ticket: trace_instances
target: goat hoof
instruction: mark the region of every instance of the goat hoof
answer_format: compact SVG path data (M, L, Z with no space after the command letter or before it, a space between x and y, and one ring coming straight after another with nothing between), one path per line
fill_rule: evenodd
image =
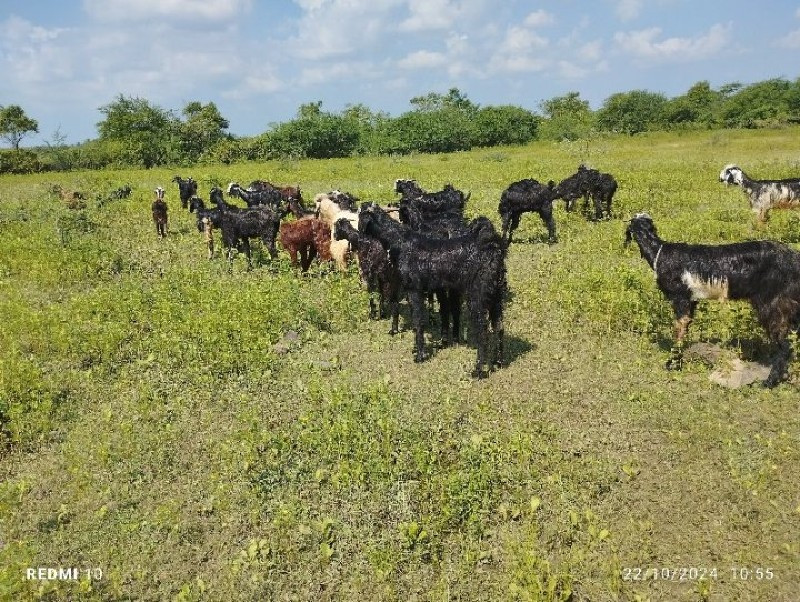
M470 375L474 378L479 379L484 379L488 377L488 373L484 370L475 368Z
M763 381L763 386L770 389L776 387L781 381L780 377L770 375L767 379Z
M421 363L425 361L425 357L422 355L415 355L414 360L415 363Z
M440 346L442 349L450 347L451 343L450 341L446 339L442 339L440 345Z
M399 333L399 330L392 328L390 330L388 334L391 336L393 336Z

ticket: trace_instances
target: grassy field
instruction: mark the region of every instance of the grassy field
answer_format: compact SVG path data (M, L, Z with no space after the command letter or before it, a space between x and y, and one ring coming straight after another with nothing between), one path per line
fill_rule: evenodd
M756 178L800 175L800 131L795 130L666 134L474 151L462 154L215 166L178 170L197 179L204 198L212 185L260 178L302 185L307 197L335 186L368 200L391 201L394 178L413 177L430 190L449 182L471 193L468 215L486 214L496 222L499 194L510 182L525 177L560 180L583 160L619 178L614 219L597 224L556 209L560 243L548 247L539 217L525 217L507 259L511 296L507 307L508 367L477 383L467 377L476 353L470 345L440 350L425 364L413 364L411 332L389 337L389 323L367 321L367 298L356 275L315 268L304 278L259 250L251 273L238 258L231 274L219 258L209 263L192 215L180 209L171 170L3 176L0 185L0 600L464 600L797 601L800 583L800 361L793 362L790 381L776 388L723 389L709 382L709 367L689 361L682 373L666 372L673 318L636 246L623 250L625 220L638 210L651 212L664 239L711 243L767 238L800 244L800 213L776 212L765 229L755 231L744 193L716 182L722 165L735 161ZM747 304L701 304L689 341L718 341L730 356L766 361L771 351ZM53 183L88 192L132 184L133 197L74 212L47 192ZM167 187L171 218L169 239L157 240L148 209L156 185ZM76 567L78 581L26 580L26 568ZM276 353L273 346L290 330L300 335L287 354Z

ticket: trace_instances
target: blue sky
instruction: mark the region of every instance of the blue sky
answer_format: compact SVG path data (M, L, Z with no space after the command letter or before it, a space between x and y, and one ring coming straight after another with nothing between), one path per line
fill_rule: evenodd
M236 135L252 135L265 131L270 123L292 118L300 103L322 100L324 109L339 110L352 102L397 115L410 108L410 97L457 86L478 104L513 104L536 110L540 101L575 90L596 109L613 92L644 88L677 96L698 80L709 80L714 87L733 81L752 82L774 77L800 77L800 1L796 1L596 0L525 1L519 0L41 0L1 0L0 7L0 104L20 104L39 124L41 132L22 143L30 145L49 140L58 127L71 143L95 137L100 107L120 94L143 97L164 108L179 111L190 100L215 101Z

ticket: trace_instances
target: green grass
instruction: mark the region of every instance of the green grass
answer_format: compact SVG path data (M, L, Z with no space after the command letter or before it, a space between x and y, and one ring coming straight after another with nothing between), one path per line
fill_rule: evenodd
M368 200L390 201L395 178L413 177L432 190L448 182L471 192L468 215L486 214L499 224L496 208L502 189L520 177L560 180L584 160L617 176L616 219L596 224L557 208L558 245L543 245L546 231L536 216L524 217L507 261L512 296L506 310L509 366L478 383L467 377L476 352L468 345L439 351L425 364L413 364L411 332L388 337L389 322L370 322L356 271L340 274L316 267L304 278L259 250L251 273L238 258L231 274L221 259L208 262L192 216L180 209L170 170L3 176L0 191L0 600L510 600L793 601L800 586L800 361L792 364L791 381L769 392L756 386L730 392L708 381L709 368L693 361L680 374L664 371L672 329L671 313L636 248L622 249L625 218L646 209L666 239L713 243L763 238L800 243L800 213L776 212L764 230L755 231L744 193L716 182L722 165L735 161L754 177L788 177L800 173L798 129L773 131L666 134L474 151L456 154L200 167L179 172L197 178L202 196L215 184L260 178L301 185L307 197L335 186ZM770 349L747 304L701 304L689 340L715 341L745 359L768 360ZM84 212L71 211L47 192L53 182L74 190L105 191L130 182L133 197L97 206L91 193ZM715 579L631 581L622 578L632 568L717 567ZM26 567L101 567L103 579L69 582L25 580ZM171 210L170 237L159 242L149 215L152 189L165 185ZM289 329L300 333L289 354L276 353L273 347ZM749 580L734 579L734 566L754 569ZM756 579L755 568L770 569L773 579Z

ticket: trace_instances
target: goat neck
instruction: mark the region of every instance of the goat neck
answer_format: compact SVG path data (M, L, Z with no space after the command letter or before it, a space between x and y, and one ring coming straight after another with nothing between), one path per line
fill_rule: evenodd
M654 268L655 261L665 242L654 232L649 230L632 231L632 236L639 247L641 255L647 262L651 268Z

